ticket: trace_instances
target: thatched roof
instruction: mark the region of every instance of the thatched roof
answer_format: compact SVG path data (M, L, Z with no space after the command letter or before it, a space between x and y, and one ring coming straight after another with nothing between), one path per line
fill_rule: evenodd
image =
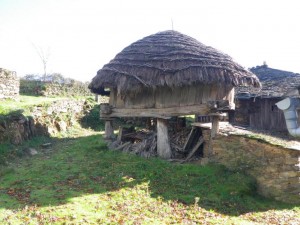
M153 88L160 86L167 86L171 87L188 85L200 83L207 84L216 84L237 86L242 85L261 86L256 76L233 61L231 57L211 47L206 46L195 39L175 31L164 31L146 37L128 46L106 65L98 71L89 86L92 92L96 93L103 94L104 88L117 88L119 94L124 95L128 91L139 93L146 87Z
M257 75L262 85L262 88L244 87L240 87L236 89L236 98L249 98L253 97L268 98L280 98L285 96L289 96L291 97L295 96L299 97L298 90L300 86L300 74L282 70L275 69L268 67L266 64L261 66L257 66L250 69L251 72Z

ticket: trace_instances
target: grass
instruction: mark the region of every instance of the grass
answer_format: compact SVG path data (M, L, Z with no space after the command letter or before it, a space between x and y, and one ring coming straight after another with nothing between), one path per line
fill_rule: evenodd
M12 112L23 110L25 114L29 114L30 109L32 106L39 105L45 106L55 101L60 100L70 99L70 97L50 97L36 96L32 96L20 95L19 101L9 100L1 100L0 103L0 115L6 115ZM85 96L83 97L74 97L74 99L80 99L82 98L85 99L89 98Z
M17 157L23 157L25 154L24 149L29 148L37 148L42 144L50 141L50 138L45 136L41 136L37 137L33 137L31 140L26 141L23 145L17 146L7 142L0 144L0 166L6 165L9 163L8 162ZM1 176L1 172L0 174Z
M20 97L19 101L9 100L1 100L0 109L0 115L6 115L14 111L18 111L21 110L25 112L29 111L30 107L34 106L35 105L43 105L48 104L54 101L65 99L67 99L68 98L58 97L52 98L48 97L36 96L30 96L20 95Z
M202 166L190 164L173 164L156 158L146 159L120 152L108 150L100 134L89 130L82 130L78 132L72 132L68 137L52 139L53 145L50 149L42 149L36 140L33 144L40 153L34 156L18 159L0 168L0 224L260 224L264 223L281 224L300 224L300 208L296 206L277 202L259 197L255 193L255 185L252 179L242 174L228 171L223 167L215 165Z

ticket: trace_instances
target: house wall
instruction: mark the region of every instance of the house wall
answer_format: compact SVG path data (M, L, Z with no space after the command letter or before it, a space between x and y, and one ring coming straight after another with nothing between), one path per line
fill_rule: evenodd
M235 124L240 125L248 126L252 128L257 129L277 131L287 131L286 125L283 112L280 110L278 108L275 104L282 99L276 98L257 98L255 99L251 98L249 99L239 99L235 101L236 105L235 118Z
M0 99L17 99L19 96L19 87L20 83L19 79L16 74L17 73L4 69L0 68Z
M234 91L232 86L203 85L195 85L191 86L177 87L171 88L165 87L161 87L154 89L146 88L142 93L134 94L128 93L124 99L117 95L117 90L112 90L110 96L110 105L117 108L137 108L135 109L144 108L165 108L179 106L185 107L186 106L198 105L207 103L208 101L221 100L228 100L230 104L234 105Z

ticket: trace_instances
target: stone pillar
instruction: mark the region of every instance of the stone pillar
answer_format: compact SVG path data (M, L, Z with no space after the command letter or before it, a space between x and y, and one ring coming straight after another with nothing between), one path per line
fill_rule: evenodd
M204 141L203 156L204 158L208 158L212 155L212 151L211 140L212 142L211 135L211 130L209 129L202 129L202 134Z
M114 134L114 132L112 124L113 119L105 119L105 131L104 138L107 139L111 139L115 137Z
M212 127L211 134L211 138L215 138L217 135L219 131L219 120L220 120L219 116L213 116L212 119Z
M111 106L107 103L103 103L101 104L100 105L100 118L105 121L105 131L104 138L107 139L111 139L115 137L114 134L114 132L112 124L113 118L110 117L112 110Z
M157 148L158 156L164 159L170 159L172 155L169 138L168 131L168 125L167 127L168 122L167 120L158 118L157 121Z

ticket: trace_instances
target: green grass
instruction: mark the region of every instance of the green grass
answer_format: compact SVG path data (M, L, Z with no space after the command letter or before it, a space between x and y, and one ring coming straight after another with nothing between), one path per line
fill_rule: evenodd
M23 144L19 146L14 145L8 142L0 144L0 166L6 165L8 162L17 157L22 157L26 155L24 151L27 148L38 148L42 144L50 141L50 138L45 136L37 136L39 137L34 137L30 140L27 141ZM1 176L1 172L0 174Z
M26 113L30 108L31 107L35 105L45 105L58 100L66 99L68 98L58 97L52 98L48 97L34 96L28 96L20 95L20 97L19 101L9 100L1 100L0 109L0 115L6 115L14 111L18 111L21 110L25 112Z
M57 139L52 139L53 145L50 149L41 149L37 141L31 144L37 148L39 155L17 159L6 166L0 168L0 224L191 224L195 223L226 224L256 224L267 223L280 224L299 223L300 208L293 205L284 204L259 197L255 193L255 186L252 179L239 173L228 172L224 167L214 165L202 166L190 164L173 164L156 158L146 159L120 152L108 150L101 137L98 133L86 130L80 133L73 132L73 137Z

